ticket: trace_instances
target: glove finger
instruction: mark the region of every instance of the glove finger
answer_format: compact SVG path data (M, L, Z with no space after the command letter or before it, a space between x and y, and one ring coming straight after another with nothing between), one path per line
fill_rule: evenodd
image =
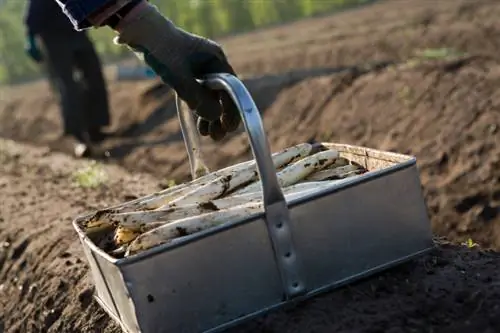
M221 120L223 128L228 132L232 132L236 130L239 126L241 122L241 116L239 111L231 98L227 92L221 91L219 93L222 105L224 111L223 111Z
M200 134L200 135L204 136L208 136L209 134L209 125L210 123L206 120L202 118L198 118L197 123L197 127Z
M208 121L214 121L219 120L222 114L223 110L220 101L218 93L210 90L202 86L198 82L194 81L197 87L198 99L199 103L196 108L192 108L198 116L207 120Z
M226 57L221 48L215 44L211 44L210 57L208 54L204 57L200 56L193 57L192 60L197 61L203 60L203 63L195 63L191 65L195 70L195 75L200 78L204 75L214 73L228 73L236 76L235 72L231 65L228 62ZM222 111L221 124L226 132L231 132L237 129L241 122L240 113L233 101L225 91L218 91L217 93L222 105L221 104Z
M226 132L222 126L220 120L216 120L209 123L209 134L211 138L215 141L219 141L225 137L226 133Z

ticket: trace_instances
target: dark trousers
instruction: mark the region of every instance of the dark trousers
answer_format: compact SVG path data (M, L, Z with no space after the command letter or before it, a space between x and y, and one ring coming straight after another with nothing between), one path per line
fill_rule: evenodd
M51 87L59 98L63 125L65 134L72 135L80 141L87 141L86 138L92 138L93 133L99 132L102 127L109 125L110 119L107 89L103 75L100 61L91 41L85 33L46 32L39 35L41 47L44 57L44 61Z

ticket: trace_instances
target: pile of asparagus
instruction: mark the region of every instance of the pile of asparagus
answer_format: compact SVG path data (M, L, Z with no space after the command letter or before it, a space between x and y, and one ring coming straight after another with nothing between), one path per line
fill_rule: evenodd
M262 200L262 190L255 160L251 160L216 171L187 183L181 184L111 209L99 210L91 217L80 223L82 230L103 250L115 257L127 257L165 243L175 241L182 237L265 211ZM321 145L302 143L273 154L272 159L277 172L277 177L287 202L311 193L327 188L347 178L356 176L367 171L361 166L339 156L339 152Z

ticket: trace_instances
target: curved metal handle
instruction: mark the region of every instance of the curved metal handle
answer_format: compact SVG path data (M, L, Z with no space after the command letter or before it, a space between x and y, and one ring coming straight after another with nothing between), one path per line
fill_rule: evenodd
M200 83L210 89L227 91L240 112L256 162L261 181L268 233L270 237L285 292L287 298L295 297L304 293L306 289L300 269L299 259L295 250L291 233L289 212L286 201L278 181L268 142L259 112L249 93L241 81L233 75L223 73L207 75Z

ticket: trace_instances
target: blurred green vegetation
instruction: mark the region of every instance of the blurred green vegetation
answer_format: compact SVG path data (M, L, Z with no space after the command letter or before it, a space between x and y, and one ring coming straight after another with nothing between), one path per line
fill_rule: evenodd
M373 0L150 0L150 2L156 4L162 12L171 19L179 26L187 30L207 37L216 38L224 35L250 31L256 28L287 22L321 13L330 12L365 3L373 2ZM34 78L39 76L39 68L24 54L25 34L25 29L23 21L26 0L0 0L0 83L14 83ZM115 46L112 41L114 34L109 28L93 29L90 34L103 61L108 62L130 56L130 52L127 48Z

